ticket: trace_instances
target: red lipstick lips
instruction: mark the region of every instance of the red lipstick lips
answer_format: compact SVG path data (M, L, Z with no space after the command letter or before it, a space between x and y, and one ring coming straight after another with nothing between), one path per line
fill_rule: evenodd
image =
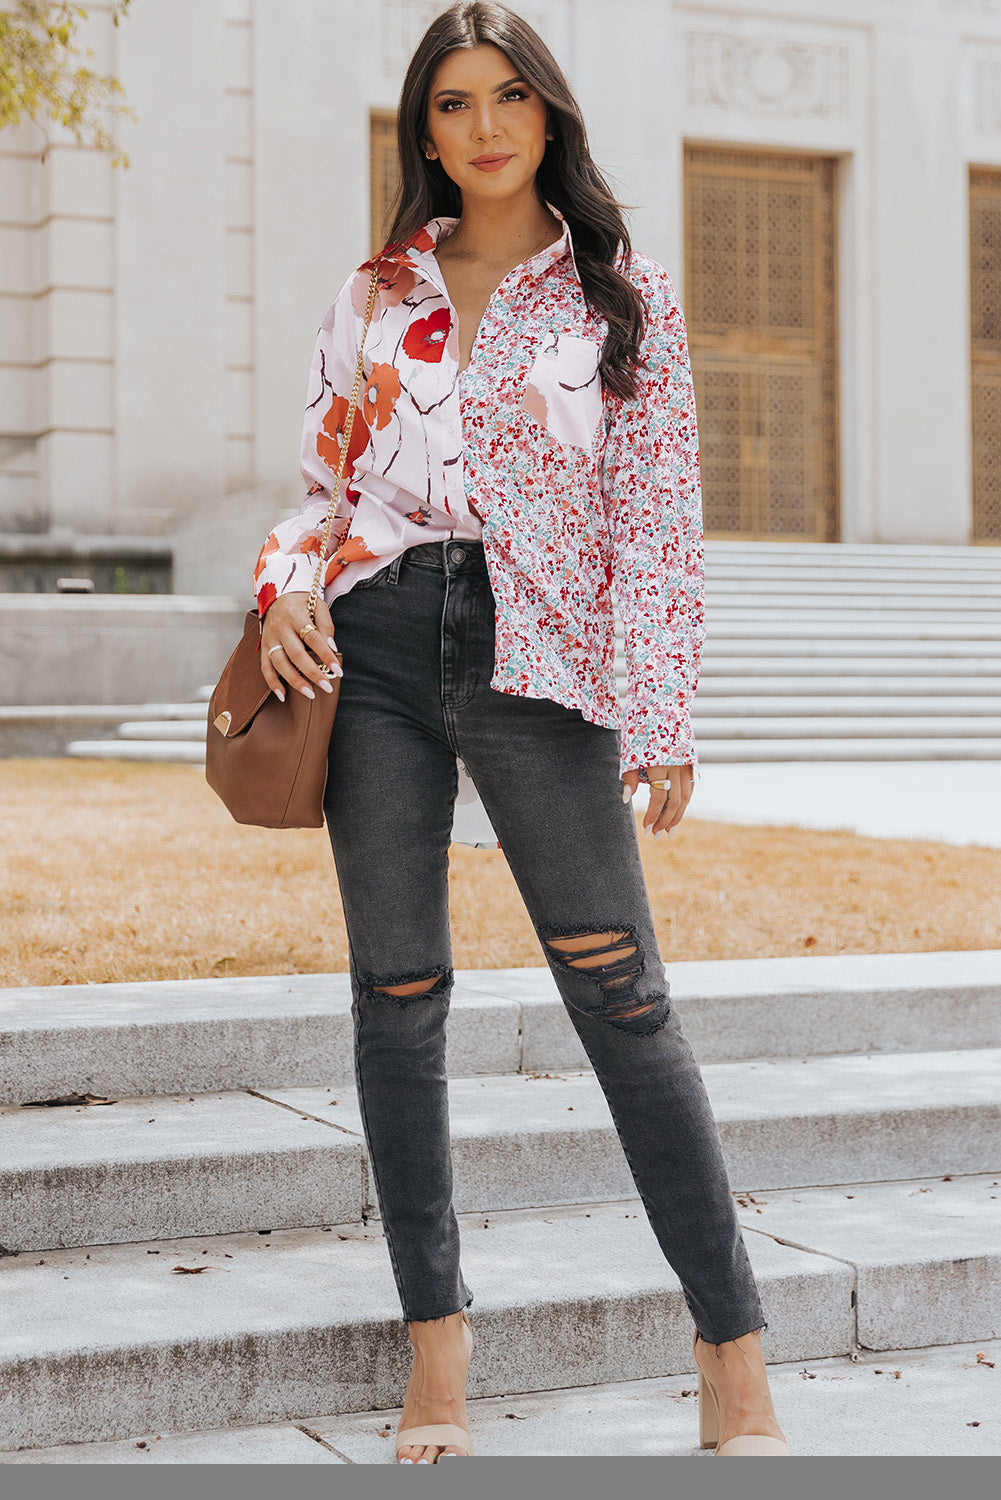
M500 169L511 159L511 155L495 154L482 156L473 160L471 164L482 170L493 171Z

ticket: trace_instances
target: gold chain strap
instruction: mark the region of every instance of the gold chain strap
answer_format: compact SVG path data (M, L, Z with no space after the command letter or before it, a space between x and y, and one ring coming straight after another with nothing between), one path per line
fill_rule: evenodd
M307 606L310 621L315 624L315 616L320 593L323 571L327 561L326 552L330 537L347 459L361 385L363 370L364 344L370 325L379 281L379 262L372 269L362 336L341 450L339 468L336 481L332 489L320 549L319 557Z

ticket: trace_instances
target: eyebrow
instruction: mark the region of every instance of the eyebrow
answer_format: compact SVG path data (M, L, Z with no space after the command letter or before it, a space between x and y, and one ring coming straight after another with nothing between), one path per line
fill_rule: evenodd
M445 95L467 98L471 97L469 91L458 89L444 89L438 91L434 97L436 99ZM526 84L526 80L520 77L514 77L497 86L492 92L502 92L516 83Z

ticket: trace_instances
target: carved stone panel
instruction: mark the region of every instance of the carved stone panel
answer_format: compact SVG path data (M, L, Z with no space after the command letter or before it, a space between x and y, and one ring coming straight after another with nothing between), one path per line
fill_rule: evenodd
M958 14L976 17L1001 17L1001 0L943 0L943 8L948 13Z
M842 120L848 117L851 54L848 48L835 43L800 41L769 37L736 35L717 31L690 31L686 37L686 91L689 105L767 117L800 117Z
M989 135L1001 135L1001 57L994 59L981 59L974 66L974 122L978 133Z

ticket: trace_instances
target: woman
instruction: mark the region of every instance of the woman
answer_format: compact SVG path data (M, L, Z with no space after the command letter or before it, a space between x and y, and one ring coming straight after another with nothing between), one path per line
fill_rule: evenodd
M642 778L652 787L643 826L655 837L678 824L692 795L695 755L689 719L703 633L701 518L696 429L683 318L666 271L631 249L619 208L590 158L581 114L553 57L528 24L499 4L456 4L433 22L411 59L398 114L402 188L365 348L365 377L314 630L305 605L341 453L372 261L350 276L317 335L301 456L310 491L298 517L279 525L264 545L256 576L262 631L262 672L274 693L322 691L336 641L346 666L332 739L326 816L349 933L358 1093L382 1219L415 1358L396 1439L401 1463L472 1453L463 1395L472 1342L453 1201L443 1037L452 977L447 908L447 857L459 757L470 772L520 888L568 1010L604 1091L649 1219L693 1312L707 1446L718 1402L720 1443L758 1433L784 1452L759 1347L763 1318L703 1081L671 1005L649 911L629 801ZM612 586L623 618L629 681L624 713L615 696Z

